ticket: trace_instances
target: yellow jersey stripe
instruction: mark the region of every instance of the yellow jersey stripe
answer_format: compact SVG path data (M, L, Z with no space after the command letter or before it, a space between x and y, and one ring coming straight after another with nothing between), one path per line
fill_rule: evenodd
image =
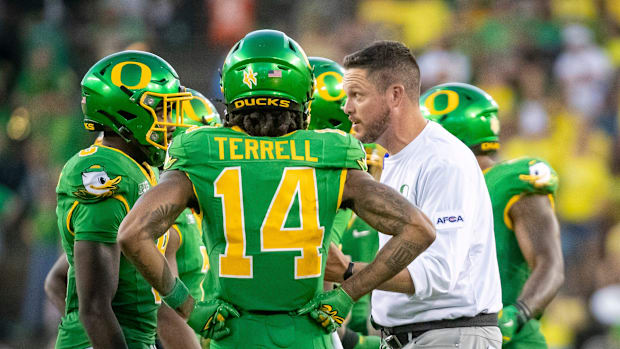
M343 169L341 174L340 181L338 197L337 204L337 208L339 208L342 200L343 190L347 175L347 168Z
M517 194L519 195L514 195L508 202L505 207L503 212L504 222L506 225L510 230L514 230L512 220L510 219L509 212L510 208L519 200L520 200L523 195L521 194Z
M70 226L70 223L73 212L79 203L79 201L75 200L67 215L66 221L66 225L67 229L71 235L75 236L75 234L72 230Z

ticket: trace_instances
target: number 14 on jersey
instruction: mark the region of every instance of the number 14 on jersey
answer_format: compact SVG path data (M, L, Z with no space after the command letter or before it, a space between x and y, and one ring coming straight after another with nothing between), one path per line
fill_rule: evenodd
M320 226L317 188L315 168L307 167L292 167L284 169L280 182L265 216L260 231L261 252L300 251L302 256L296 256L294 260L295 279L319 277L321 273L322 257L320 250L324 236L325 228ZM219 277L246 278L253 278L253 257L247 255L247 238L245 228L243 200L243 192L240 167L228 167L223 170L214 182L214 194L222 200L224 226L224 234L227 242L225 253L219 255ZM300 226L292 228L285 227L285 223L297 196L299 200L299 208Z

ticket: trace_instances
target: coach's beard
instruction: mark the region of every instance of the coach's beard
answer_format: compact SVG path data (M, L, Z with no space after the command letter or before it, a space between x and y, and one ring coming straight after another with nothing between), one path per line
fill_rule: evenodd
M380 116L374 119L370 124L366 125L365 130L366 132L358 139L363 143L374 143L381 137L388 127L391 121L391 114L390 109L385 105L384 108L381 112Z

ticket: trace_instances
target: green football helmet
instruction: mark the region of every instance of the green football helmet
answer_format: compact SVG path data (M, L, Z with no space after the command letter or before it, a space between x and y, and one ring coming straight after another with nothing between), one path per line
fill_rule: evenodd
M243 109L261 108L284 109L299 111L307 115L310 101L313 94L315 82L311 66L305 53L299 44L280 31L270 30L258 30L249 33L241 40L235 44L228 54L222 67L220 84L227 108L227 113Z
M203 95L198 91L188 88L182 88L184 91L192 93L192 99L187 101L183 101L181 107L183 118L183 124L189 127L196 126L221 126L221 121L219 113L213 104ZM177 135L186 131L186 127L177 127L173 134L173 138Z
M309 57L309 61L314 70L316 78L316 86L314 92L314 98L311 103L309 129L335 128L349 133L353 123L348 119L348 115L344 113L343 108L346 97L343 87L343 81L344 69L337 63L329 59L318 57Z
M157 167L163 163L169 139L168 128L172 126L185 126L179 112L183 103L192 99L191 92L180 92L180 84L178 76L174 69L163 59L153 54L140 51L124 51L107 56L91 67L84 77L81 83L82 99L81 103L84 116L84 127L90 131L102 131L109 128L128 142L133 142L144 153L149 164Z
M500 124L497 117L498 106L491 96L481 89L465 83L446 83L431 88L422 95L419 102L424 117L438 123L476 152L486 153L499 150L499 134Z

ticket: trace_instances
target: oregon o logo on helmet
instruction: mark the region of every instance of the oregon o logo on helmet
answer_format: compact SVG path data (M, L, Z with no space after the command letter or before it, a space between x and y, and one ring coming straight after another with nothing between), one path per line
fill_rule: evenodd
M459 96L457 92L450 90L438 90L429 95L425 101L424 105L428 110L431 115L446 114L451 112L457 108L459 104ZM435 99L441 95L446 95L447 99L447 103L444 109L438 110L435 107Z
M130 89L141 89L147 86L151 79L152 73L151 69L146 65L140 62L132 61L125 61L115 65L111 71L111 80L113 84L119 87L123 85ZM122 71L125 66L131 64L140 67L140 80L136 85L130 86L122 82L121 75Z
M338 84L342 84L343 78L338 72L328 71L321 74L316 78L316 82L318 93L321 98L326 101L336 101L341 99L345 96L345 92L342 88L340 92L337 96L332 96L329 92L327 88L325 83L325 79L327 76L331 76L337 80Z
M184 117L186 116L191 119L198 122L202 122L201 116L198 116L194 108L191 103L194 100L196 100L203 104L206 110L206 115L210 115L213 114L213 110L211 108L208 103L205 102L202 98L194 96L191 100L186 100L182 101L182 114Z

